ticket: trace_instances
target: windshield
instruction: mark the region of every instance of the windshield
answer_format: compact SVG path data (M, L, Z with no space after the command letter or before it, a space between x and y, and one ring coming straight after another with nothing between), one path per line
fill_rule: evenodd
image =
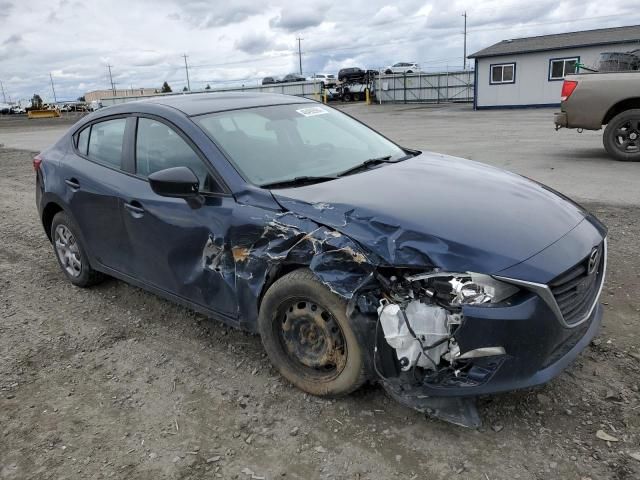
M241 175L252 184L261 185L290 180L300 177L334 176L368 160L383 157L393 161L406 157L406 153L393 143L341 112L325 106L305 103L254 108L222 112L197 117L195 120L216 143L222 148Z

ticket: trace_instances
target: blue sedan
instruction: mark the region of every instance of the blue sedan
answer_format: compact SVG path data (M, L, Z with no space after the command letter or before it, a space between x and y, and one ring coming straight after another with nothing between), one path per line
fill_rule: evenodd
M90 287L110 275L232 325L259 334L271 362L292 384L316 396L347 395L367 381L377 381L398 402L458 424L476 427L480 421L473 402L474 396L528 387L549 381L573 360L597 332L603 312L598 302L606 270L606 228L594 216L562 195L529 179L475 162L401 147L353 118L327 106L299 97L244 92L161 96L102 109L80 120L54 146L35 157L37 209L64 276L77 287Z

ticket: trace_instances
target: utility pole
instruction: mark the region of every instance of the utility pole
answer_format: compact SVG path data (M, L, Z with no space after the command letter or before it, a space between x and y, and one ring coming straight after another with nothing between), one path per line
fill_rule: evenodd
M109 64L107 65L108 69L110 82L113 96L116 96L115 86L113 81L111 69L111 65Z
M51 85L53 93L54 99L54 103L57 103L57 99L55 89L51 72L50 73L50 77Z
M463 70L466 70L467 64L467 14L466 10L462 15L464 18L464 43L463 64Z
M3 98L3 102L7 104L6 97L2 82L0 80L0 89L2 93Z
M183 55L185 66L186 75L187 83L187 87L188 91L191 91L190 85L189 74L188 66L187 61L188 56L185 54Z
M301 41L304 40L300 37L295 38L298 42L298 46L299 64L299 72L301 76L303 72L302 69L302 58L301 45Z

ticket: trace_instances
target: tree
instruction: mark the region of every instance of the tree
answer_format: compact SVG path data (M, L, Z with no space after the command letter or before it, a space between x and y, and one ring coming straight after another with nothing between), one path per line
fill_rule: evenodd
M85 97L83 96L81 96L77 98L77 101L81 102L85 102Z
M182 91L184 92L188 91L187 87L186 86L182 88L184 89Z
M173 91L167 82L168 81L165 81L162 86L161 89L161 93L168 93Z
M34 94L31 100L31 105L32 109L37 110L41 109L42 107L43 101L41 97L37 94Z
M211 87L208 83L205 88L205 90L210 90L211 88Z

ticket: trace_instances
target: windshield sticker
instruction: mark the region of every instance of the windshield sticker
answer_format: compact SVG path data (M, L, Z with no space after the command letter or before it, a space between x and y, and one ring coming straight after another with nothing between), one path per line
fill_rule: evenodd
M306 117L316 116L326 114L330 113L326 110L320 107L308 107L310 108L305 108L296 110L298 113Z

